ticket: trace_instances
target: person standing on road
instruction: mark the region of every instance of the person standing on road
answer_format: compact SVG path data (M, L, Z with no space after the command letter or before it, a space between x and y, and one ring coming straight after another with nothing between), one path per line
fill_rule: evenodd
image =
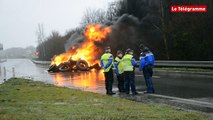
M131 86L131 90L133 95L137 95L138 93L136 91L135 82L134 73L135 75L134 70L134 66L136 66L136 63L134 58L133 57L133 50L129 49L127 49L126 52L125 56L122 58L123 64L124 74L124 78L125 90L126 94L129 94L130 90L130 86Z
M123 64L122 60L123 54L121 50L118 50L117 53L117 55L114 62L116 77L117 75L118 86L119 92L125 92L124 87L124 80L123 71L124 73L123 68Z
M113 75L113 68L114 64L113 66L114 62L113 55L111 53L111 49L110 47L106 47L105 49L105 53L101 56L101 60L100 62L101 66L104 70L105 82L106 94L108 95L112 95L116 93L112 92L113 78L114 80Z
M144 47L140 56L140 60L139 71L143 71L144 79L145 77L145 82L147 87L147 91L144 93L155 93L155 91L153 85L152 78L153 72L153 68L155 59L153 53L146 47Z

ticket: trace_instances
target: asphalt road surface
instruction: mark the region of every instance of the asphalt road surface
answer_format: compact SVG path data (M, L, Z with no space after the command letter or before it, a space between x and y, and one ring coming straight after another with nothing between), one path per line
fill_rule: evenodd
M12 68L15 68L15 77L22 77L42 81L53 84L58 86L62 86L84 90L89 91L101 93L105 93L104 82L104 77L102 71L81 72L71 73L53 73L49 74L46 70L48 69L48 66L40 65L35 65L31 60L25 59L8 59L6 62L0 63L1 70L0 71L0 83L3 83L4 76L4 72L3 68L6 67L6 79L12 78L13 74ZM186 98L194 99L198 100L211 101L213 100L213 78L201 77L186 76L164 75L158 75L154 74L153 79L154 86L157 94ZM144 80L142 73L137 72L136 77L136 87L139 92L143 92L146 88ZM116 76L115 78L114 87L113 91L117 91L117 87Z

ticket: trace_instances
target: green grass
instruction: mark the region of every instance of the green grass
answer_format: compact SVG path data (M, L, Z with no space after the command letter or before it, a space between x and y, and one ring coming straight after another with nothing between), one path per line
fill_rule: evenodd
M144 120L198 120L203 120L207 119L207 116L201 113L197 112L193 112L179 111L175 109L165 105L151 104L147 104L139 102L136 102L116 97L114 97L76 90L71 89L62 87L56 87L52 85L42 83L29 80L21 79L10 79L0 86L0 120L14 120L18 119L23 120L46 120L62 120L81 119L85 120L89 119L96 120L109 120L113 119L118 120L135 120L139 119Z

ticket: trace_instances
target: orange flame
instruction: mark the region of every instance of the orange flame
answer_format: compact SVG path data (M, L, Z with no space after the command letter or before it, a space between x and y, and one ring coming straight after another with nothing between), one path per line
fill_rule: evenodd
M61 54L57 56L54 57L51 63L51 65L56 64L57 66L61 63L63 63L69 61L69 59L76 60L83 59L81 60L86 60L89 64L90 65L94 64L98 62L97 56L98 56L103 52L102 48L99 47L95 45L95 41L96 42L102 43L106 38L111 31L112 30L108 27L104 27L101 25L96 25L90 24L92 25L88 25L84 33L85 39L86 39L83 43L79 48L76 48L72 47L67 53Z

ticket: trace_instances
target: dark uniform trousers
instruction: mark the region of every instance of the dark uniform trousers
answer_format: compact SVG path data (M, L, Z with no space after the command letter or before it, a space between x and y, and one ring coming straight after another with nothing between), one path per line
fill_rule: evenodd
M117 74L118 86L119 92L124 92L125 91L124 86L124 74L123 73L118 75Z
M151 65L147 65L143 68L143 72L145 80L145 81L147 88L147 93L154 93L155 92L152 81L153 70L153 66Z
M113 79L113 72L112 67L108 72L104 72L105 80L105 85L107 93L107 94L112 93L112 89L113 81L114 77Z
M133 94L136 93L136 90L134 76L134 71L126 71L124 72L125 86L125 90L127 94L129 94L130 88L131 85L131 90Z

